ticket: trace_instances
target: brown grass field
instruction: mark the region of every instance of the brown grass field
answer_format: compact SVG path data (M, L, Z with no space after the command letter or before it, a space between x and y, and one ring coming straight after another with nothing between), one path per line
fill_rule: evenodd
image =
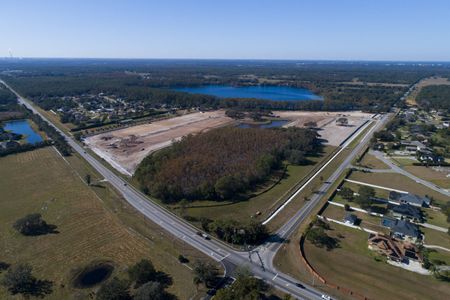
M148 258L155 264L156 268L169 274L173 279L173 284L168 291L183 299L199 298L192 280L192 273L187 267L180 264L176 258L182 253L192 261L206 257L164 232L156 225L147 221L129 206L106 183L92 188L87 186L82 179L86 173L92 174L94 184L100 178L81 160L75 155L64 160L53 148L47 147L42 149L9 156L0 159L0 191L0 260L13 264L18 263L31 263L37 276L54 282L54 291L47 299L86 299L88 294L96 289L75 289L71 287L71 277L74 271L96 260L109 260L115 263L115 275L121 276L127 266L143 258ZM56 225L59 233L33 237L22 236L13 229L12 224L19 218L38 211L48 223ZM4 289L0 287L0 299L21 299L18 297L9 297Z

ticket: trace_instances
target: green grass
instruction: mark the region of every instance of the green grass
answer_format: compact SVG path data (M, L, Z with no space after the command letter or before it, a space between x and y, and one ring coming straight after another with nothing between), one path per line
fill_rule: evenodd
M425 236L425 238L424 243L428 245L436 245L450 249L450 235L447 233L442 232L427 228L422 227L421 226L420 231L422 231Z
M95 180L99 177L81 160L76 156L69 157L65 162L51 146L42 149L5 157L0 159L0 191L0 261L11 263L31 263L37 276L54 282L54 291L47 299L67 299L76 296L84 298L94 289L76 290L71 287L70 280L73 272L95 260L112 260L116 266L115 274L120 275L126 267L142 258L150 258L157 268L169 274L173 279L174 284L168 289L182 300L198 296L192 278L191 271L178 263L177 256L182 253L192 261L196 259L206 259L203 255L164 232L156 225L148 221L126 204L114 190L107 184L97 187L89 187L81 180L88 171ZM24 237L11 228L14 221L28 213L40 212L48 223L57 225L59 233L36 237ZM0 298L5 299L7 295L4 289L0 287Z
M378 256L367 248L367 242L368 234L364 232L338 225L331 224L332 229L329 234L340 239L340 248L329 251L314 246L307 241L305 245L305 251L308 260L311 264L323 277L331 282L340 286L346 287L371 299L442 299L450 297L450 287L447 283L441 282L430 276L421 275L389 265L383 261L376 261L374 258ZM340 294L340 298L346 296Z
M426 209L422 210L424 211L427 223L446 228L448 228L450 225L447 221L447 217L443 212L430 209Z
M398 165L403 167L404 166L411 166L419 161L411 159L407 158L391 158L392 161Z
M445 203L450 200L444 195L419 184L405 176L399 174L391 173L365 173L357 171L354 171L349 179L377 185L386 187L394 189L398 189L422 196L426 195L433 198L435 204L437 203L441 204Z
M434 170L430 167L422 166L406 166L404 169L408 172L422 179L426 180L446 189L450 189L450 178L446 177L447 173L448 172L439 172Z
M366 153L360 163L361 166L366 167L373 169L389 169L389 167L383 162L374 156L368 153Z
M432 262L437 260L445 262L446 265L450 265L450 252L448 252L440 250L433 249L429 249L429 258Z

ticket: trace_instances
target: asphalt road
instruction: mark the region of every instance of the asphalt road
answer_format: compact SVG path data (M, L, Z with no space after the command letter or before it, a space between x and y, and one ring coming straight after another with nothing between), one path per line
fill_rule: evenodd
M252 253L236 251L223 243L214 239L206 239L197 234L198 230L188 223L151 201L144 195L131 186L123 179L110 170L90 154L71 137L64 133L48 120L26 100L4 82L0 81L18 96L19 102L35 113L39 115L65 137L72 148L97 170L105 179L121 193L126 201L141 213L173 235L217 261L221 262L225 269L226 274L232 273L237 266L246 268L257 277L262 279L269 284L284 292L288 293L299 299L321 299L322 293L316 289L276 270L273 264L273 259L277 250L282 246L284 240L288 238L298 226L311 212L331 186L328 182L334 182L368 142L374 131L384 125L387 120L387 116L383 116L380 120L374 121L378 123L368 131L361 141L344 161L319 189L307 204L300 210L285 224L277 231L275 237L255 249Z

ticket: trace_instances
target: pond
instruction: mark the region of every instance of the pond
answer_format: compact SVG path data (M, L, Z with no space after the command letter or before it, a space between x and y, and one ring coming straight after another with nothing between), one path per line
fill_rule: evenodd
M307 89L281 86L254 86L238 87L223 85L204 85L206 86L188 87L182 87L174 88L174 90L196 94L203 94L216 96L220 98L252 98L276 101L294 101L317 100L322 100L322 97L316 95Z
M111 264L107 263L98 263L100 264L95 264L84 269L79 275L75 277L74 282L74 286L77 288L88 288L96 285L108 279L111 275L114 270L114 268Z
M284 120L274 120L269 123L259 124L252 124L242 123L237 126L240 128L274 128L281 127L288 123L290 121Z
M27 120L15 120L11 121L5 122L3 127L6 131L10 131L17 134L21 134L25 136L27 143L34 144L43 141L42 137L32 129L30 125Z

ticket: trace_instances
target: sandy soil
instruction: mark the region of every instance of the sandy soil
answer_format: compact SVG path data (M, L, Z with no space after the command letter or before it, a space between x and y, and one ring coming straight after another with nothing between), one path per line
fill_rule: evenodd
M177 117L146 124L130 127L86 138L85 143L98 155L108 161L111 165L124 174L131 176L134 172L140 162L150 153L170 145L173 141L181 139L184 136L201 132L210 129L219 127L233 123L233 120L225 115L225 111L219 110L220 111L200 112L192 113Z
M326 140L326 143L335 146L339 145L352 133L367 120L371 118L374 114L369 114L357 111L358 112L317 112L295 111L277 111L273 113L283 119L292 121L285 125L285 127L295 126L298 127L304 127L305 122L316 122L319 129L319 133L322 139ZM344 117L348 119L348 126L340 126L336 124L336 120L341 117Z

